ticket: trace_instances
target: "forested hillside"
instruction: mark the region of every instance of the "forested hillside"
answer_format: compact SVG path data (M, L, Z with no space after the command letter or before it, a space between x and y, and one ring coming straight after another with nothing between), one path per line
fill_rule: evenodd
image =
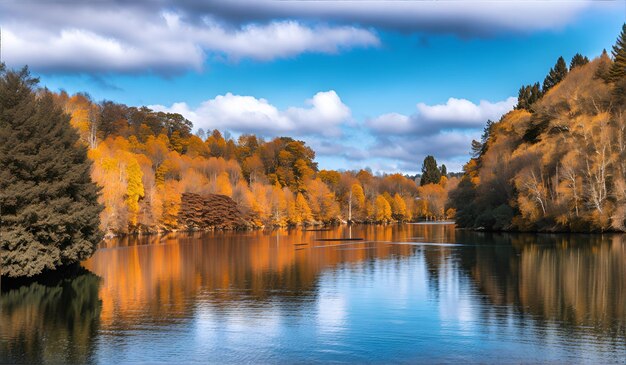
M609 58L607 51L591 62L581 55L576 55L568 66L561 57L548 74L541 87L537 84L520 88L518 107L495 123L488 122L482 140L473 142L473 157L464 168L465 173L457 189L451 193L450 205L457 207L457 222L459 226L499 230L582 231L626 231L626 24Z
M303 142L287 137L265 140L254 135L243 135L235 139L216 130L206 134L201 129L192 134L192 123L178 114L156 112L146 108L130 107L108 101L95 103L85 94L69 95L60 92L55 100L71 117L71 123L79 132L83 144L89 148L89 156L94 162L92 177L102 188L101 202L105 208L101 216L101 229L111 233L150 232L181 229L181 198L184 193L225 195L233 199L242 213L251 218L253 225L260 227L330 223L343 221L368 222L404 221L422 218L441 219L453 217L454 211L444 209L449 190L459 182L457 178L447 179L431 156L426 167L430 177L419 186L415 181L399 174L375 176L368 170L341 172L318 169L314 151Z

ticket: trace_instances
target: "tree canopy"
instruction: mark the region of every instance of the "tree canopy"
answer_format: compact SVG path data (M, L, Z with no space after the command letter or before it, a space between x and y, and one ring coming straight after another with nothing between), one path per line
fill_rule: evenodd
M554 67L550 69L550 70L543 82L542 92L545 94L547 92L566 77L568 73L568 68L563 57L559 57Z
M79 144L79 134L70 124L70 117L56 105L52 94L46 90L36 91L38 80L30 76L27 68L17 71L6 71L3 67L0 72L0 205L2 216L1 232L2 260L2 274L14 277L31 276L88 258L95 250L102 236L99 226L99 215L103 207L97 202L99 189L91 180L90 174L92 163L87 157L86 146Z
M428 184L438 184L441 178L441 172L434 157L430 155L425 158L421 169L422 175L420 181L421 186Z
M609 80L615 82L623 78L626 74L626 23L622 26L622 30L615 44L612 48L613 63L610 69L609 74Z

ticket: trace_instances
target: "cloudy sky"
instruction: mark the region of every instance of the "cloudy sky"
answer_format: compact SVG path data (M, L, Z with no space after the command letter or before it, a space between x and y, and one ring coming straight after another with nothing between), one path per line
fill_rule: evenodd
M184 114L198 128L228 130L233 136L251 132L270 137L286 135L305 140L315 149L321 168L350 169L369 167L375 171L417 173L425 155L431 154L457 172L467 159L471 140L479 137L486 119L496 120L513 107L519 85L541 81L560 54L568 60L577 52L594 58L613 44L626 18L626 1L532 1L404 1L192 0L94 0L90 1L0 0L0 25L2 29L2 59L11 67L29 66L49 89L88 93L96 100L111 100L132 105L148 105L157 110L170 110Z

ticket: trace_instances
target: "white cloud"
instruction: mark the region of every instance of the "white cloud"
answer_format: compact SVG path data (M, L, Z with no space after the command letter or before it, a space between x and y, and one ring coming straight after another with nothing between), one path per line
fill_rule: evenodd
M446 103L431 105L419 102L416 106L416 112L409 116L396 113L384 114L366 121L365 124L376 139L374 145L369 148L369 158L377 158L398 161L403 168L407 169L413 166L413 172L417 171L422 160L427 155L432 155L436 157L439 163L444 163L453 171L459 171L463 163L468 159L471 141L480 137L487 120L498 121L502 116L513 108L517 101L516 97L510 97L502 101L494 102L482 100L477 104L465 99L449 98Z
M387 135L420 134L435 134L443 130L458 129L469 129L482 128L487 120L497 121L504 114L512 109L518 100L514 97L510 97L505 100L497 102L491 102L482 100L477 104L465 99L449 98L445 104L428 105L423 103L417 103L417 112L410 116L395 113L385 114L374 118L367 121L366 125L376 132Z
M279 134L287 134L295 136L312 135L331 137L337 137L341 135L341 124L351 122L351 111L341 100L334 90L319 92L306 102L307 107L290 107L285 110L280 110L265 99L231 94L219 95L202 103L198 108L192 109L185 103L176 103L169 107L158 105L149 106L154 110L180 113L193 122L196 128L227 130L238 133L256 133L267 136L275 136Z
M359 46L379 46L379 39L370 31L349 26L330 27L326 26L306 27L296 21L281 21L262 26L254 24L244 26L241 30L234 32L229 32L217 25L212 25L198 35L198 41L209 49L215 50L223 53L234 59L245 57L261 60L270 60L276 58L284 58L307 52L336 53L343 49Z
M192 22L176 12L162 12L143 14L133 7L101 10L76 5L75 16L71 16L72 11L68 8L64 21L60 21L59 11L64 3L55 4L49 3L43 8L51 8L48 18L40 14L32 18L20 18L22 9L0 4L0 20L3 24L3 56L7 64L18 67L27 64L40 71L87 72L130 72L139 71L174 72L189 69L201 70L206 56L226 57L231 60L249 58L264 61L295 56L310 52L331 54L355 47L379 46L379 39L372 31L352 26L329 26L325 25L307 26L295 20L281 21L270 21L264 24L251 24L233 27L206 18L200 21ZM37 9L41 14L45 9Z
M413 128L411 118L408 116L394 112L378 116L367 121L366 125L371 129L377 132L385 133L386 132L393 131L393 133L406 133L410 132Z
M352 134L342 134L342 127L354 124L350 108L343 103L335 91L319 92L306 101L304 107L277 108L266 99L229 93L217 96L202 103L196 108L191 108L185 103L176 103L168 107L160 105L148 106L155 110L180 113L192 121L196 128L227 130L237 133L256 133L268 137L283 135L294 136L304 139L324 161L332 161L333 167L362 168L365 163L376 171L417 173L426 155L434 155L440 163L445 163L451 171L460 171L462 165L467 161L472 139L479 138L487 119L497 120L512 108L517 99L512 97L496 102L483 101L473 103L465 99L450 98L446 103L430 105L423 103L416 104L416 113L410 116L397 113L384 114L365 122L362 130L352 129Z

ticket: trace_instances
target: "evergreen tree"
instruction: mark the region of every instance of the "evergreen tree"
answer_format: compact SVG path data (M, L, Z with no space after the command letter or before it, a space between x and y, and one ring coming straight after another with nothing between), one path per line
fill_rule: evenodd
M438 167L436 161L434 157L429 155L424 160L422 168L422 175L420 181L421 186L428 184L438 184L441 178L441 172Z
M447 176L447 168L445 164L442 164L440 169L441 173L441 176Z
M542 97L542 93L541 92L539 83L534 83L536 84L523 86L519 89L518 96L518 103L514 109L524 109L532 112L532 105Z
M550 69L549 73L544 80L542 90L544 94L553 87L561 81L567 76L568 70L566 63L563 57L559 57L554 67Z
M610 82L610 73L612 62L605 48L599 59L599 63L593 78L601 79L606 83Z
M608 77L610 81L615 82L619 80L626 75L626 22L622 27L622 31L615 44L612 49L613 60L613 64L610 69Z
M478 158L481 156L483 149L483 145L480 141L474 140L472 140L471 145L471 156L474 158Z
M13 277L33 276L45 270L81 261L92 255L102 237L99 227L99 217L102 207L97 203L99 188L90 179L91 162L87 159L86 148L80 143L78 134L70 125L68 116L55 104L52 95L46 90L36 92L37 79L31 77L26 67L20 71L5 71L3 66L0 70L0 207L2 211L1 237L0 242L2 250L2 275Z
M583 56L579 53L576 53L573 57L570 63L570 71L575 68L586 64L589 63L589 59L585 56Z

